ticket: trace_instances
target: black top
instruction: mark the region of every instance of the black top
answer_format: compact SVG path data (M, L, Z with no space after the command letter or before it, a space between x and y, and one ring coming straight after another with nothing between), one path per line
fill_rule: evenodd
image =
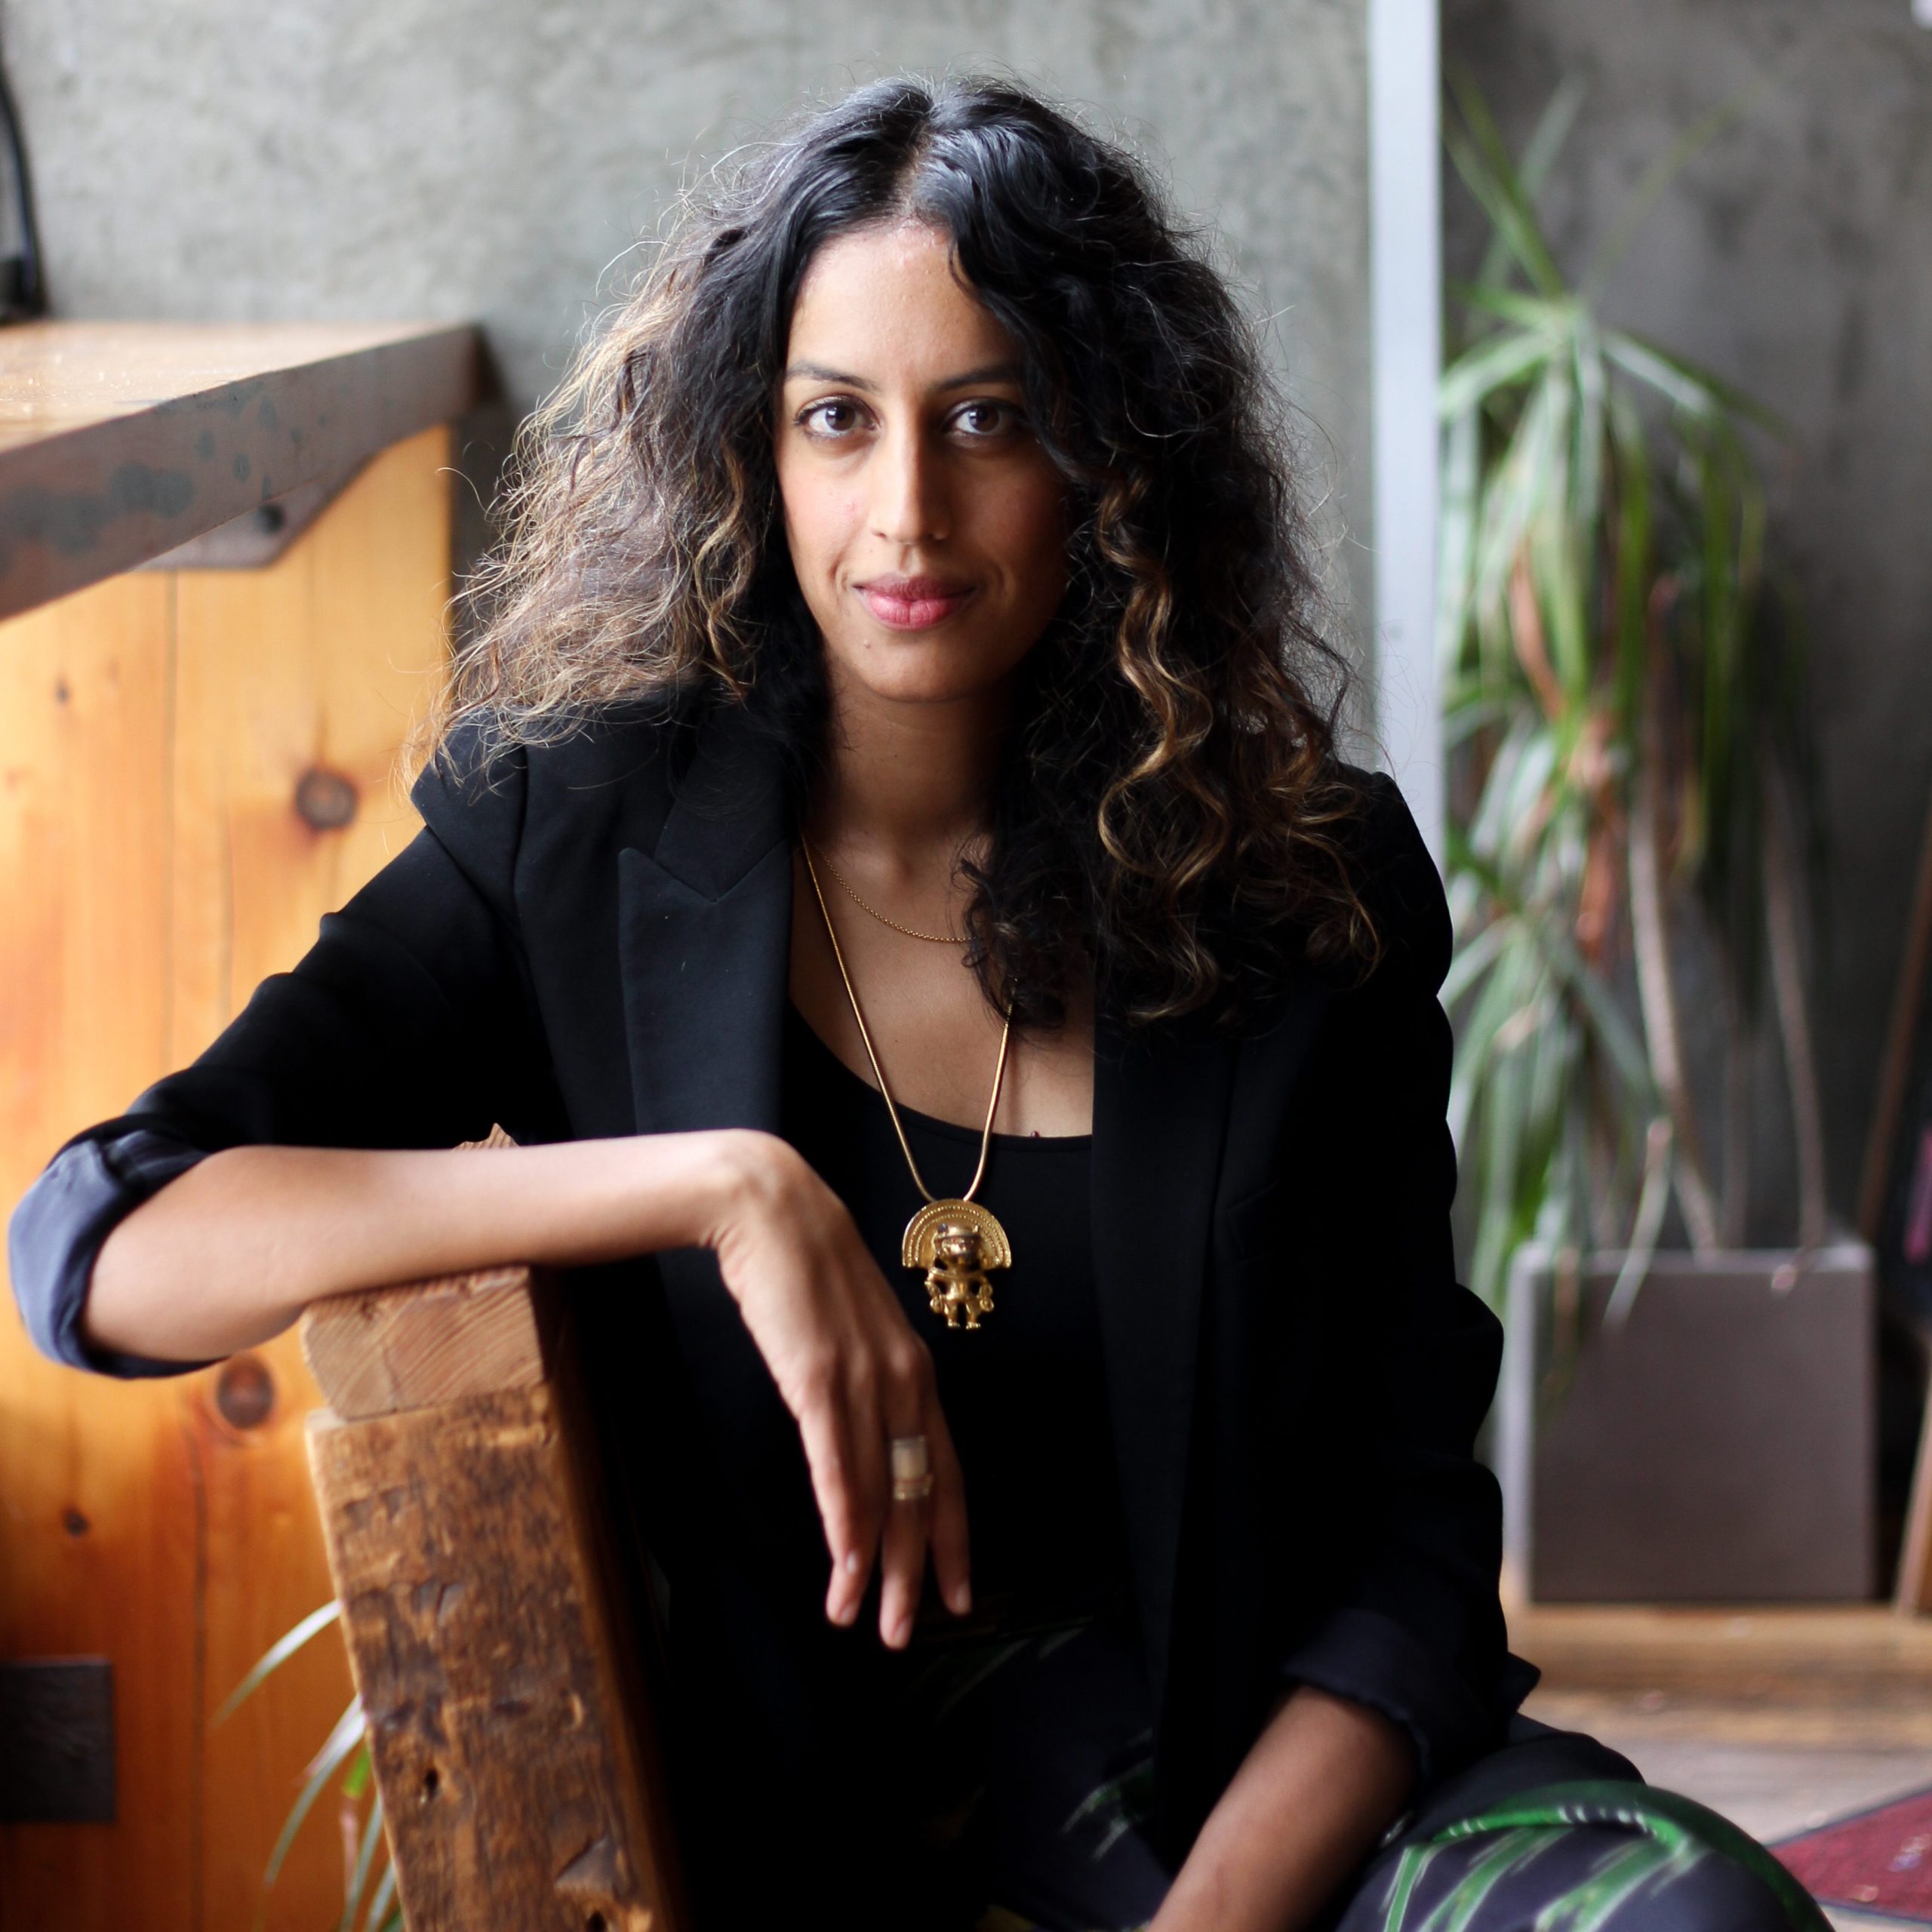
M995 1136L978 1199L998 1217L1012 1242L1014 1266L992 1275L996 1306L977 1331L950 1330L931 1310L921 1272L901 1265L901 1241L907 1220L921 1204L879 1092L843 1064L795 1011L787 1006L781 1132L840 1198L934 1358L940 1402L965 1475L976 1603L982 1614L1012 1611L1029 1622L1122 1595L1128 1573L1106 1397L1090 1231L1091 1138ZM955 1195L969 1183L979 1152L980 1133L900 1107L900 1118L923 1177L937 1194Z
M1152 1720L1155 1820L1161 1844L1183 1850L1287 1685L1311 1683L1385 1712L1414 1740L1425 1789L1495 1742L1534 1676L1508 1659L1497 1591L1500 1499L1473 1449L1501 1353L1498 1324L1455 1280L1448 1219L1456 1168L1445 1119L1452 1042L1437 995L1451 946L1441 879L1392 782L1357 774L1361 809L1336 833L1380 944L1373 962L1309 961L1284 932L1278 986L1236 1032L1184 1020L1134 1027L1099 1014L1088 1232L1137 1634ZM675 718L646 705L605 714L561 743L502 749L466 727L415 787L426 829L343 909L294 972L271 977L208 1051L62 1151L9 1226L10 1273L31 1334L57 1359L127 1374L181 1367L89 1352L79 1325L92 1261L115 1222L198 1151L242 1144L444 1148L502 1127L524 1143L724 1128L781 1130L795 827L783 763L743 715L726 706ZM784 1654L823 1601L826 1558L795 1429L708 1251L694 1248L625 1266L581 1304L612 1382L608 1409L641 1438L611 1466L635 1481L647 1543L670 1581L672 1646L706 1697L692 1706L721 1754L717 1875L798 1894L802 1867L745 1854L744 1821L789 1817L846 1708L804 1706ZM1029 1292L1015 1281L984 1335L937 1335L948 1349L990 1342Z

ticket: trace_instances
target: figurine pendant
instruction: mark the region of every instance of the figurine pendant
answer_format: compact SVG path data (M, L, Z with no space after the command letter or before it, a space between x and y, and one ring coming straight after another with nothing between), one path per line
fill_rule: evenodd
M947 1199L929 1202L907 1224L902 1246L902 1263L909 1268L924 1268L931 1312L943 1316L949 1328L977 1329L994 1309L994 1292L989 1271L1011 1267L1013 1255L1006 1231L992 1213L974 1201Z

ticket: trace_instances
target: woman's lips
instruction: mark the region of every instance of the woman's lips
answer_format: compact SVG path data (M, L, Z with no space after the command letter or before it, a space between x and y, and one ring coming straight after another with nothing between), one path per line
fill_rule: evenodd
M973 595L973 586L931 577L878 577L857 587L872 615L881 623L895 629L917 630L935 626L959 610Z

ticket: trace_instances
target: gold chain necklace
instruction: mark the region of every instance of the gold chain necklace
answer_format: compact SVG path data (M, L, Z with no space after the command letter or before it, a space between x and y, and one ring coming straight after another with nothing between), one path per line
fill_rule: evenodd
M935 1198L920 1173L867 1026L832 919L808 843L801 838L801 851L860 1036L915 1187L925 1203L909 1221L902 1241L902 1265L924 1269L931 1312L944 1317L949 1328L976 1329L995 1307L990 1271L1012 1265L1011 1241L998 1220L974 1197L984 1177L1011 1039L1012 1009L1008 1003L977 1163L970 1185L958 1198Z
M863 898L826 855L820 854L826 869L849 898L875 921L908 937L927 943L956 946L969 943L964 936L930 934L907 927L880 912Z

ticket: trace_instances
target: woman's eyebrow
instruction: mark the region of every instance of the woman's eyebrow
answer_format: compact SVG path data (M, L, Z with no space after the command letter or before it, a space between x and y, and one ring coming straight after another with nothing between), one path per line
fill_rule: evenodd
M1023 369L1019 362L1010 360L984 365L941 379L934 387L937 390L948 390L987 382L1021 380ZM863 391L872 391L876 386L864 377L814 362L798 362L786 368L783 380L832 383Z
M826 382L863 390L871 390L875 386L863 377L815 363L802 362L789 366L784 371L783 380Z
M1010 360L985 365L945 379L935 386L944 390L984 383L1006 381L1017 382L1022 380L1023 371L1020 362Z

